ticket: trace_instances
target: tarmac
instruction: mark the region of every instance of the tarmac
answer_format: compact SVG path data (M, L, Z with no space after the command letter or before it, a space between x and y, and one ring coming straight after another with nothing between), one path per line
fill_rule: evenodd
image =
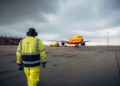
M120 46L108 46L110 47L104 46L87 46L78 48L72 47L53 47L45 46L45 47L47 54L47 65L45 69L41 69L41 81L39 86L120 86ZM17 47L15 46L0 46L0 86L27 86L26 77L25 79L24 72L22 71L18 71L18 67L16 63L16 55L15 55Z

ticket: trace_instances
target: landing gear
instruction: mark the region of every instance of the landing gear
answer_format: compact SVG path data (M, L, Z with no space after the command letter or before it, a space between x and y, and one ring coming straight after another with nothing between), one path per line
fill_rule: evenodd
M76 44L75 47L79 48L79 44Z

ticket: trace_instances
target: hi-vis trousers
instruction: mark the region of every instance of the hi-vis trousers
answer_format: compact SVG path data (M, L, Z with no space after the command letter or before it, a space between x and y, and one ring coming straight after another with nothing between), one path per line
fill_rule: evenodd
M24 67L24 71L27 79L28 86L38 86L40 81L40 66L35 66L37 67Z

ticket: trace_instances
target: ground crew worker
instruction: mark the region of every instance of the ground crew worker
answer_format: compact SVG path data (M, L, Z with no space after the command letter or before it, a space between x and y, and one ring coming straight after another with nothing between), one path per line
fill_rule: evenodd
M27 33L27 37L21 40L18 46L17 52L16 53L17 59L17 63L19 66L19 70L25 69L24 70L27 80L28 86L37 86L39 85L40 77L40 63L44 69L46 65L46 53L44 49L44 47L40 39L35 38L36 35L37 37L37 33L35 29L33 28L29 28L28 32Z

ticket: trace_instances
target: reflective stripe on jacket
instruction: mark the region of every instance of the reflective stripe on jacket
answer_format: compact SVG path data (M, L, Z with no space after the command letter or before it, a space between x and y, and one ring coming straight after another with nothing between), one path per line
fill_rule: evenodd
M17 56L17 62L18 64L22 63L25 65L23 66L30 67L39 66L40 64L40 58L42 61L43 62L47 61L46 60L46 53L44 49L44 47L42 43L39 39L37 39L34 37L27 37L23 39L19 44L18 49L16 54Z
M22 64L23 62L24 66L29 67L39 66L40 64L40 57L39 56L41 55L37 54L39 55L22 55Z

